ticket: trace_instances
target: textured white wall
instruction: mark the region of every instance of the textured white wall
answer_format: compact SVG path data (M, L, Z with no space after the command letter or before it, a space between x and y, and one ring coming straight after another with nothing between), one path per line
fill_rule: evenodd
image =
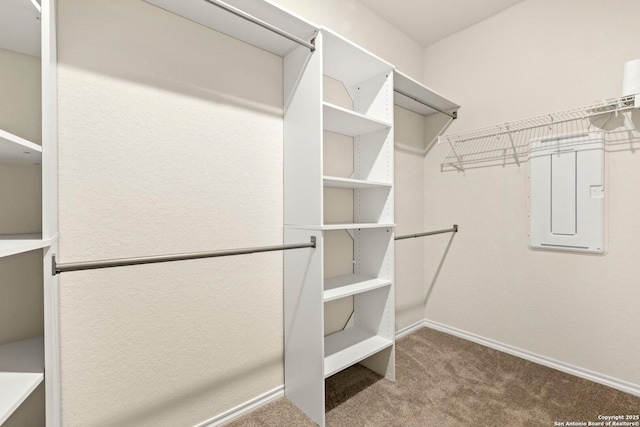
M640 385L640 366L636 360L640 349L640 312L636 309L640 296L638 255L640 251L637 185L640 179L637 132L634 142L619 145L608 156L608 253L602 256L530 251L527 247L527 165L470 169L466 173L440 172L440 165L450 149L439 145L428 154L425 162L426 226L457 222L462 230L450 243L450 237L432 238L426 244L426 283L430 286L426 318L570 364ZM435 44L425 50L425 83L461 103L460 118L450 127L450 133L586 105L595 100L620 96L623 62L640 57L638 17L640 13L640 3L634 0L528 0L490 19ZM637 127L640 121L636 112L633 119Z
M59 4L59 141L60 262L127 257L278 244L282 242L282 62L280 58L139 1L61 0ZM173 426L194 425L283 384L282 287L282 254L273 253L65 274L60 279L63 424L70 426L135 425Z
M424 232L424 203L425 199L424 184L424 160L421 153L424 147L424 130L425 122L422 116L400 107L394 108L395 168L395 208L396 236ZM424 319L425 295L423 260L424 256L424 239L405 239L395 243L395 271L396 329L399 330Z

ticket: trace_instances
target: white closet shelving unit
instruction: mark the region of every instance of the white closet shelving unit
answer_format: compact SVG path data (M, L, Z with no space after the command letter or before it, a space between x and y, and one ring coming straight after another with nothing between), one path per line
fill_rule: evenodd
M327 29L318 27L267 0L225 0L226 5L239 9L306 42L314 41L314 48L300 45L230 13L216 0L144 0L149 3L283 57L284 65L284 170L285 203L284 244L295 243L317 237L314 251L288 251L284 253L285 287L285 392L287 397L319 425L325 425L325 379L358 362L391 380L395 379L394 248L394 156L393 123L394 103L423 115L430 115L438 112L412 99L418 98L446 111L457 109L457 105L395 70L393 66ZM325 277L325 236L338 230L349 233L353 240L353 273L337 277ZM353 139L353 173L348 176L336 176L325 172L323 156L325 131ZM324 330L324 304L343 298L353 298L353 315L346 329L329 335ZM325 189L352 190L352 221L335 223L325 216ZM325 76L343 83L353 102L352 110L322 97ZM396 87L411 96L393 94Z
M424 116L429 116L439 111L424 104L432 105L443 111L452 112L456 111L460 106L431 89L414 80L402 72L395 70L394 75L394 103L399 106ZM416 100L424 101L422 103ZM410 96L403 95L405 93Z
M216 3L224 4L242 13L246 13L269 25L274 26L302 40L310 41L319 27L272 3L270 0L225 0L221 3L217 0L206 1L200 0L143 0L148 3L235 38L279 56L286 56L297 44L292 41L233 14L216 5Z
M42 266L32 265L30 270L43 268L43 276L37 285L42 287L43 302L29 300L28 305L42 305L44 322L39 337L28 336L20 340L0 343L0 425L28 427L30 422L40 427L46 418L46 426L59 426L59 407L57 351L57 296L54 279L51 274L51 259L57 239L57 219L56 98L55 5L53 0L6 0L0 3L0 48L8 61L2 64L5 70L11 69L13 57L22 64L33 62L27 56L38 57L41 73L37 87L28 87L29 91L41 94L40 101L33 105L33 117L41 117L42 132L41 145L4 129L0 129L0 168L4 167L6 171L37 168L42 180L41 186L26 186L16 176L16 185L11 188L5 187L0 197L12 202L4 204L3 218L8 222L1 225L4 234L0 234L0 256L5 267L11 265L28 252L40 250ZM45 379L46 409L40 418L32 414L19 414L19 408ZM27 231L22 216L32 217L33 213L16 210L12 205L32 206L31 200L43 200L40 225ZM23 124L15 126L17 134L28 128L28 132L37 134L37 130ZM10 115L0 119L2 124L12 127ZM3 328L21 327L10 320ZM2 277L2 282L8 285L14 277ZM6 328L4 337L15 335ZM0 102L11 102L11 97L4 97ZM0 286L0 299L8 297L2 295L4 286Z
M303 47L297 47L284 58L285 87L292 89L284 97L289 100L285 113L285 243L317 237L317 248L313 253L285 252L285 395L318 424L323 426L325 421L324 379L359 362L389 379L394 379L394 340L393 237L394 233L393 184L393 66L327 29L321 29L315 40L316 50L313 54ZM353 239L354 274L328 278L324 276L325 233L345 229ZM325 131L353 138L353 173L346 177L324 175L323 140ZM331 223L324 215L324 188L352 189L353 196L353 222ZM339 332L327 335L324 330L324 303L347 297L353 297L352 325ZM324 75L342 83L353 101L353 110L334 105L323 98Z

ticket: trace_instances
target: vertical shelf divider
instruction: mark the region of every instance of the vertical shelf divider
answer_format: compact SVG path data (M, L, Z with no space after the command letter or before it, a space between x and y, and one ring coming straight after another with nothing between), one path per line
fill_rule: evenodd
M301 238L308 240L312 234L317 236L315 251L286 251L284 257L285 396L321 427L325 425L323 360L324 356L323 327L323 287L322 283L323 265L323 239L320 231L301 228L287 228L286 224L322 225L322 181L322 53L323 48L322 33L316 36L316 51L312 53L303 47L297 47L284 58L284 83L286 104L284 118L284 164L285 222L284 243L296 242Z

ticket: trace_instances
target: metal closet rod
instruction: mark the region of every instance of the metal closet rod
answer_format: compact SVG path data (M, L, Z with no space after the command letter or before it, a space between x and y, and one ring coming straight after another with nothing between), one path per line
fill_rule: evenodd
M286 250L309 248L316 248L316 236L311 236L309 243L293 244L224 250L201 252L178 254L139 257L104 260L58 264L54 255L52 261L52 274L56 275L64 272L90 270L117 267L158 263L198 259L229 256ZM452 232L454 233L458 232L458 225L454 225L451 229L438 230L421 233L395 237L395 240L399 240Z
M394 89L394 92L398 93L426 106L435 110L452 118L453 119L457 119L457 112L450 113L450 112L445 111L440 108L417 97L408 93L398 89Z
M458 231L458 225L454 224L451 229L447 229L425 232L416 234L406 235L395 237L395 240L399 240L427 236L446 233L457 233Z
M310 42L306 41L283 30L237 8L219 0L204 0L205 2L218 7L239 17L250 22L258 25L266 29L290 40L298 44L308 48L311 52L315 51L315 39Z
M311 236L310 243L280 245L238 249L178 254L127 258L70 263L57 264L55 256L52 261L52 274L55 275L65 272L88 270L137 265L178 261L208 258L249 254L275 251L308 248L316 248L316 236Z

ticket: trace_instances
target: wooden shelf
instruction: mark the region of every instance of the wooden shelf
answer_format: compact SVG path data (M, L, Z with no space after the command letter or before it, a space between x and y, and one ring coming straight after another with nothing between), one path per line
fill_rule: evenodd
M361 275L351 274L353 275L348 275L325 279L324 282L324 302L346 297L391 285L391 281L387 279L377 278Z
M32 163L41 163L42 157L42 147L27 140L0 129L0 160L9 160L22 161Z
M341 81L347 86L354 86L358 84L372 79L383 74L392 72L394 66L328 29L322 27L324 49L325 49L323 61L323 73L332 78Z
M326 378L370 356L392 345L394 341L366 331L356 327L352 327L343 331L325 337L324 345L325 349L324 366L324 376Z
M446 111L456 110L459 106L431 89L410 78L401 72L394 70L394 90L399 90L410 95ZM394 103L399 106L421 115L430 115L438 112L438 111L401 94L394 92Z
M324 130L352 137L391 128L391 123L371 118L359 113L328 103L323 101L323 126Z
M0 257L4 257L47 247L51 245L51 239L42 239L41 234L18 234L16 235L0 235Z
M145 0L146 2L202 25L277 55L283 56L299 45L294 42L239 17L214 5L201 0ZM317 32L319 27L269 1L224 0L224 3L243 11L290 34L306 41L311 41Z
M0 345L0 425L4 423L9 417L35 389L44 380L44 344L43 337L8 344Z
M355 179L327 176L323 176L323 183L324 187L335 188L358 189L381 188L391 188L392 184L385 182L379 182Z

